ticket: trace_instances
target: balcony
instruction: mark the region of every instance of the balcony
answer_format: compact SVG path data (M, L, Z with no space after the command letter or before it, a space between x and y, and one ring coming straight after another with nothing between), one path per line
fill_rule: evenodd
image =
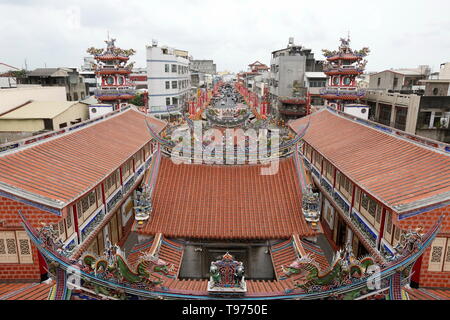
M336 53L338 54L334 54L327 56L326 57L328 61L346 60L351 61L356 61L364 58L367 55L362 54L352 53Z
M128 69L124 68L102 68L104 69L97 70L95 71L96 75L106 75L123 74L131 74L132 71Z
M278 111L279 111L280 114L287 115L298 116L302 116L306 115L306 108L302 106L295 108L297 107L293 106L291 107L280 107Z
M322 96L327 99L349 99L347 100L357 99L365 96L366 92L366 91L361 89L355 88L333 88L329 87L327 88L321 89L320 92L321 96Z
M327 75L359 75L364 73L364 70L355 66L351 65L345 65L343 66L332 66L324 67L324 68L323 72Z
M100 100L115 100L120 99L125 100L132 99L135 95L135 90L129 89L95 89L94 92L95 97L99 99Z

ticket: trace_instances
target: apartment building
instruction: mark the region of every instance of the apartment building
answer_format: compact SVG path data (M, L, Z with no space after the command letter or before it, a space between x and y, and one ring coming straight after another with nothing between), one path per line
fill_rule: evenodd
M190 59L187 51L179 50L165 46L158 46L158 42L154 41L151 46L146 46L147 54L147 79L149 94L149 110L152 114L161 118L166 118L172 116L180 116L190 96L191 82Z
M45 86L62 86L66 88L67 101L77 101L85 99L86 95L86 88L83 75L82 77L76 69L77 68L64 68L39 68L29 72L27 72L26 76L22 78L18 78L18 82L22 84L29 84Z
M307 88L305 84L305 72L323 72L322 61L315 60L312 50L299 45L294 44L294 39L290 37L288 46L286 48L272 52L269 86L270 86L270 99L272 104L278 111L280 115L288 119L300 117L306 115L307 97Z

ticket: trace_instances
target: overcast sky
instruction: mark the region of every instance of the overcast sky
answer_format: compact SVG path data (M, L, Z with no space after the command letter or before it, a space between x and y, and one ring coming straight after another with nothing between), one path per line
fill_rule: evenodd
M36 1L28 0L0 0L0 62L22 68L26 58L29 70L40 67L80 67L88 47L103 47L108 31L110 36L117 39L116 44L123 49L134 48L137 52L133 59L138 67L146 66L145 46L150 45L153 39L158 40L159 44L186 50L196 59L214 59L219 71L226 70L236 71L245 70L248 64L258 60L269 65L271 52L286 47L289 37L295 37L295 43L312 49L318 59L323 59L321 49L337 49L339 37L345 37L350 30L353 49L360 49L366 45L371 49L367 71L379 71L390 68L413 67L428 64L437 72L441 63L450 61L450 0L415 0L339 1L318 0L314 1L256 0L185 0L151 1L123 0L96 1L90 0L67 1L49 0Z

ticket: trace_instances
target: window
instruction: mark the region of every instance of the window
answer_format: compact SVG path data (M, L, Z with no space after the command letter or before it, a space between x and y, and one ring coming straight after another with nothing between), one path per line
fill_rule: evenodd
M319 153L315 152L314 153L314 164L319 171L321 170L322 164L322 158L323 158Z
M143 152L144 151L140 150L135 154L134 159L135 157L135 164L136 168L140 167L138 166L143 163Z
M368 210L369 204L369 198L366 193L363 192L362 195L361 203L361 207L365 209L366 210Z
M117 170L109 176L105 181L105 185L106 195L107 196L111 195L118 187L120 183L119 182L119 176Z
M165 64L165 71L167 74L170 70L169 64Z
M441 124L442 112L435 112L435 115L433 127L436 128L440 128L441 126Z
M392 214L390 211L386 211L386 216L385 227L384 238L387 242L391 244L392 242L392 233L393 229L392 218Z
M393 84L394 90L398 85L398 78L396 77L394 77L394 81Z
M172 81L172 89L177 89L177 81Z
M378 78L377 82L377 86L380 87L381 83L381 78Z
M26 232L24 231L16 231L16 236L18 248L19 258L19 262L22 264L32 264L33 260L31 248L31 243L29 238Z
M165 83L165 87L166 89L170 89L170 81L166 81Z
M4 231L0 232L0 263L18 263L19 261L18 257L16 240L14 231Z
M341 173L340 172L338 177L337 175L338 190L341 191L344 196L345 196L349 201L352 193L352 191L353 185L349 179Z
M324 161L324 170L326 178L327 178L331 183L333 179L333 166L329 161L325 160Z
M369 199L369 210L368 210L370 215L374 218L376 218L377 204L375 201L370 198Z
M73 235L73 234L75 231L73 220L73 209L72 205L69 209L69 211L65 220L66 224L67 236L68 238Z
M354 206L358 211L360 210L359 206L360 202L361 190L358 188L356 188L355 195Z
M129 177L133 170L132 169L132 160L129 160L123 165L122 170L122 175L123 179Z
M381 223L382 213L383 209L381 205L377 205L376 215L375 222L375 226L378 231L380 231Z
M432 92L433 92L433 95L437 96L439 93L439 89L438 88L434 88Z
M178 105L178 98L174 98L176 97L172 98L172 104L174 105Z
M428 271L440 272L445 271L450 271L450 240L447 238L436 238L433 243L431 247L428 269Z
M166 99L166 106L169 106L170 104L170 99L168 96Z
M361 207L360 212L366 217L369 222L371 222L372 226L376 226L376 219L378 207L378 203L371 197L364 192L362 192L361 201Z
M85 220L94 212L97 207L96 191L92 190L77 203L77 208L78 218L82 217L81 221L82 220Z
M172 64L172 73L176 73L177 71L177 65L176 64Z
M394 247L398 245L400 241L401 237L404 232L398 227L394 225L393 228L394 232L393 233L394 235L392 244Z
M32 264L33 262L31 244L29 239L25 231L0 231L0 263L11 263Z

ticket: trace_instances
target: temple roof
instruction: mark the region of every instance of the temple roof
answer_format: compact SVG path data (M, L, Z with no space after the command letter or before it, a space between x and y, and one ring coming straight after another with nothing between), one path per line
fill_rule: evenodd
M406 293L408 294L409 300L450 300L450 290L447 288L429 289L421 288L419 289L405 289Z
M310 236L316 234L302 217L300 187L293 158L281 160L278 174L261 176L261 165L234 166L182 165L175 165L170 159L163 157L160 166L155 189L153 193L153 209L151 219L139 232L153 235L157 233L162 233L166 236L174 238L223 239L273 239L288 238L297 233L302 236Z
M165 126L164 122L148 116L133 109L129 109L120 113L81 128L27 147L0 156L0 190L34 201L58 208L63 208L93 188L144 146L152 138L146 127L144 119L148 119L159 131Z
M290 126L295 130L306 123L311 119L310 126L304 137L305 141L321 154L350 179L378 200L398 213L405 212L450 200L450 156L439 150L412 141L394 134L390 134L369 126L370 122L356 121L332 111L325 109L307 117L291 122Z
M53 285L52 281L48 283L45 282L41 283L0 283L0 300L48 300L49 293Z

